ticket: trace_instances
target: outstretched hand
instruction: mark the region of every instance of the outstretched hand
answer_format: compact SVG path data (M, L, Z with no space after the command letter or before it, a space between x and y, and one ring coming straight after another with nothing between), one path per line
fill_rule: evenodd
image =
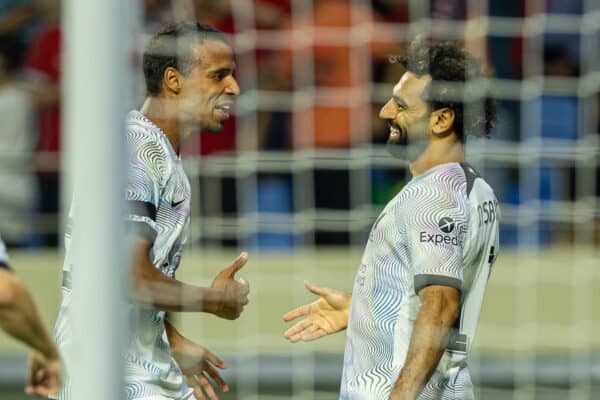
M214 314L222 318L233 320L239 317L244 307L248 302L249 284L243 278L239 279L235 279L235 274L245 265L248 259L248 253L242 252L234 261L233 263L218 274L213 281L211 287L223 291L223 296Z
M298 322L284 333L284 337L293 343L300 341L311 341L319 338L339 331L345 329L347 325L351 299L351 295L335 289L318 287L305 280L305 287L311 292L321 297L310 304L304 305L286 313L283 318L288 322L300 317L305 316L307 317Z
M215 392L212 381L217 384L221 392L225 393L229 391L229 387L221 376L216 368L223 369L227 368L226 364L218 357L202 346L182 337L180 342L171 349L173 358L176 360L186 378L188 386L194 390L194 395L197 400L220 400Z

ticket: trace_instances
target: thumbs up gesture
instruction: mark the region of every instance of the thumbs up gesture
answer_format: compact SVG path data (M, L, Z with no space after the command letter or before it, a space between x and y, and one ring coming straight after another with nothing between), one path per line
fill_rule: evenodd
M246 263L248 259L248 253L242 252L233 262L231 265L221 271L215 278L212 283L211 288L218 290L222 292L222 296L217 308L213 314L222 318L232 320L237 319L240 315L244 307L248 302L249 284L242 278L236 280L235 275Z

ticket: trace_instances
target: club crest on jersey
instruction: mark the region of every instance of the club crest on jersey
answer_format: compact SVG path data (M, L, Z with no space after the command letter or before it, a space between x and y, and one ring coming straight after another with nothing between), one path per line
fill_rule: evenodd
M421 243L431 243L435 245L444 244L449 244L455 246L462 245L462 240L461 242L456 234L450 235L451 233L456 232L462 232L462 226L456 227L455 221L449 217L442 217L438 222L438 227L442 233L431 233L424 231L420 231L419 239Z

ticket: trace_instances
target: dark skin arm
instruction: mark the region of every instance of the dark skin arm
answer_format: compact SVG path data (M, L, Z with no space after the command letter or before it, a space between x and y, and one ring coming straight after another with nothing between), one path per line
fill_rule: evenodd
M133 283L135 299L141 303L148 304L158 309L166 311L203 311L227 319L235 319L239 317L243 308L248 302L247 296L249 291L249 285L244 281L235 280L235 273L247 263L247 254L243 253L228 267L221 271L214 280L210 288L196 286L184 283L166 276L152 264L149 257L152 245L148 241L135 237L133 241L134 252L133 257Z
M458 316L460 307L460 291L454 288L445 286L431 285L420 290L419 295L422 304L415 323L411 338L406 362L390 394L390 400L412 400L417 398L435 370L444 352L448 334Z

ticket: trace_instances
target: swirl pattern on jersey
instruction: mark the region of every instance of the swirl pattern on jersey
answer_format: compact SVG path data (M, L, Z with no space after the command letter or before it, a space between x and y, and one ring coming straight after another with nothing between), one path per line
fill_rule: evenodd
M0 239L0 268L10 269L8 261L8 256L5 245L1 238Z
M420 301L417 292L422 284L438 284L453 286L462 291L465 298L471 298L475 304L481 304L483 295L478 289L476 294L469 296L471 277L478 276L477 271L489 268L482 249L497 238L497 225L487 240L478 240L477 236L487 235L487 231L479 230L479 220L472 218L476 194L470 198L467 189L467 181L460 164L451 163L437 166L411 180L386 206L373 225L354 282L348 328L340 395L340 399L387 399L398 377L406 359L413 327L420 307ZM465 362L467 354L457 354L446 351L436 371L421 394L420 399L469 399L473 389ZM493 198L493 192L483 180L479 179L482 183L475 190ZM470 319L478 318L480 308L470 307Z
M188 234L190 213L190 185L179 158L163 132L140 112L134 110L128 114L126 134L129 158L125 198L131 206L127 218L128 223L139 228L132 230L153 243L150 256L154 266L170 277L175 275ZM132 336L125 355L125 391L127 400L159 398L186 399L192 392L185 383L180 368L172 358L164 327L165 312L129 304L128 311ZM61 308L54 330L54 336L63 354L68 368L72 352L71 345L69 306L71 299L69 284L64 284ZM75 238L68 231L65 238L66 252L63 273L68 276L73 266L71 251L76 251ZM70 384L59 395L60 400L72 400Z

